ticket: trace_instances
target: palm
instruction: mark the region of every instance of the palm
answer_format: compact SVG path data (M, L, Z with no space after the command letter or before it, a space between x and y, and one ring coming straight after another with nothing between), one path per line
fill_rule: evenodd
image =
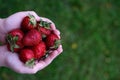
M6 62L5 66L12 69L13 70L19 73L28 73L32 74L30 73L35 73L40 70L42 69L52 62L53 59L62 52L62 46L60 45L58 49L52 52L49 57L44 60L43 60L36 64L33 68L29 68L27 67L20 61L18 56L17 53L12 53L7 50L6 46L3 46L5 50L4 49L4 53L7 55L4 56L5 60L5 64ZM29 13L35 16L36 20L40 20L40 17L36 15L38 14L34 13L36 12L32 12L28 11L30 12L21 12L14 14L11 16L5 19L4 25L4 29L5 28L3 32L5 36L9 31L10 31L17 28L20 28L20 25L23 18ZM59 31L55 29L55 25L53 24L52 23L52 28L58 37L61 37L58 35L60 35ZM47 20L49 19L43 18L41 19ZM50 19L49 21L51 22Z

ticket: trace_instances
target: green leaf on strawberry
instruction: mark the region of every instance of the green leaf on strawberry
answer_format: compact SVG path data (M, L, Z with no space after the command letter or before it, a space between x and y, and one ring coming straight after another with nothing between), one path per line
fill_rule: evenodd
M39 25L41 27L43 27L47 29L52 29L50 27L51 23L49 22L43 21L41 18Z
M10 49L13 53L14 52L14 48L21 48L15 43L18 41L18 37L16 36L13 37L12 35L8 34L6 38L6 40L9 44L10 45Z
M35 59L33 58L29 60L24 64L27 66L31 68L33 68L33 67L35 64Z
M30 14L28 14L28 15L30 19L30 24L33 24L31 25L36 26L36 21L34 16Z
M16 44L15 43L14 48L21 48Z

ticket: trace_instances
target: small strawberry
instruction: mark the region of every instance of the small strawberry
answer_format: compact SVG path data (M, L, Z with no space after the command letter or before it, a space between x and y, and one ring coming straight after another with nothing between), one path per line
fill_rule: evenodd
M14 52L18 52L24 47L22 43L23 42L18 41L20 42L16 42L16 44L13 49L12 46L14 45L7 44L7 46L8 50Z
M15 29L11 31L9 33L7 33L13 37L18 37L18 41L21 41L24 35L24 34L21 29Z
M24 34L20 29L16 29L14 30L13 30L7 34L6 39L6 40L8 44L7 47L8 45L8 50L12 51L13 52L17 52L22 48L23 48L22 42L21 42L24 35Z
M33 47L32 49L34 52L35 59L39 59L43 56L45 55L46 51L46 47L45 43L41 41L38 45L34 46Z
M40 32L41 32L43 37L45 37L51 34L51 30L50 25L52 23L48 22L45 22L47 21L39 20L41 21L37 22L37 27Z
M60 41L57 35L53 33L52 33L47 37L46 38L45 42L48 49L54 49L58 48L58 47L60 43Z
M39 44L39 43L42 39L42 37L40 33L41 32L39 32L35 29L31 29L33 30L28 31L28 33L26 33L23 39L23 44L26 46L34 46L38 44Z
M35 61L34 60L34 52L30 49L22 49L20 52L19 56L20 60L28 66L31 67L33 67Z
M35 28L36 26L36 20L34 16L30 14L29 15L23 18L21 25L21 27L23 31L27 31Z

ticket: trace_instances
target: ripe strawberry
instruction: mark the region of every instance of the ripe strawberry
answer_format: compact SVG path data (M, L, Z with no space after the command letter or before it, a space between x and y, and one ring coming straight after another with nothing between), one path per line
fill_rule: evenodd
M51 30L49 29L43 28L45 27L40 27L40 33L41 31L42 35L46 35L47 36L51 34Z
M15 29L13 30L7 34L6 39L6 40L8 44L7 47L8 45L8 50L12 51L13 52L17 52L22 48L23 48L22 42L21 41L24 35L24 33L19 29Z
M18 52L24 47L22 43L22 42L19 41L18 43L17 41L13 49L12 46L14 45L7 44L7 46L8 50L14 52Z
M45 37L51 34L51 30L50 25L51 23L45 21L39 20L41 21L37 22L37 29L41 32L43 37Z
M40 33L35 29L31 29L33 30L28 31L28 33L26 33L23 39L23 44L26 46L34 46L38 44L39 44L39 43L42 39L42 37Z
M58 47L60 43L60 41L57 35L53 33L52 33L47 37L46 38L45 42L48 49L54 49L58 48Z
M30 14L29 15L23 18L21 25L21 27L23 31L27 31L35 28L36 26L36 20L34 16Z
M46 51L46 47L45 43L41 41L38 45L34 46L33 47L32 49L34 52L35 59L39 59L43 56L45 55Z
M18 40L16 41L21 41L24 35L24 34L21 29L15 29L11 31L7 34L11 35L11 37L18 37Z
M33 67L35 61L34 60L34 52L30 49L22 49L20 52L19 56L20 60L26 64L27 66L32 67Z

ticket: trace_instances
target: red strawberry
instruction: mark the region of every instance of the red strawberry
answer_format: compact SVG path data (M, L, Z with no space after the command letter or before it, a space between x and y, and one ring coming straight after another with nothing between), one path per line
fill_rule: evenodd
M12 51L13 52L17 52L22 48L23 48L22 42L21 41L24 35L24 34L20 29L17 29L13 30L7 34L6 40L8 44L7 47L8 45L8 50Z
M25 34L21 31L23 30L17 29L15 29L11 31L9 33L7 33L13 37L18 37L18 40L16 41L21 41L24 35Z
M40 27L40 33L41 31L42 35L46 35L46 36L51 34L51 30L49 29L43 28L45 27Z
M26 46L33 46L39 44L39 43L42 39L42 37L40 33L35 29L31 29L33 30L28 31L28 34L27 32L23 39L23 44Z
M51 30L50 25L51 23L44 21L40 20L42 21L37 22L37 26L38 30L42 33L43 36L47 36L51 34Z
M34 46L32 49L34 52L35 59L39 59L43 56L44 56L46 51L46 47L45 43L41 41L38 45Z
M34 52L30 49L22 49L20 52L19 56L20 60L26 64L28 66L33 67L34 63Z
M16 42L16 44L12 50L12 46L14 45L7 44L7 46L8 50L14 52L18 52L24 47L22 43L23 42L18 41L20 42Z
M21 27L23 31L27 31L32 29L36 27L36 20L34 16L30 14L29 15L23 18L21 25Z
M45 42L48 49L51 48L49 49L54 49L55 47L55 49L59 46L60 42L60 41L57 35L53 33L52 33L47 37L46 38Z

